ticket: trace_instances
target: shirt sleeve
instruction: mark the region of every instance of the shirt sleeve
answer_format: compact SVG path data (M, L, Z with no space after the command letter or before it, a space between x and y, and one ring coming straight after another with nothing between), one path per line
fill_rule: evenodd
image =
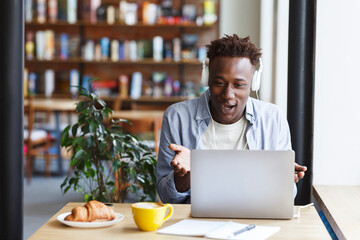
M171 126L171 122L169 118L169 114L167 110L164 115L163 120L161 131L160 144L158 157L158 161L156 171L157 176L156 181L156 186L158 194L163 203L184 203L189 202L190 194L190 190L183 192L177 192L174 181L174 173L173 169L170 164L175 154L174 152L169 149L169 143L178 143L179 136L174 134L180 134L175 131L171 131L171 129L178 129L174 126Z
M278 144L278 149L285 150L287 150L292 149L290 132L289 125L287 120L284 114L279 110L278 113L279 115L278 120L279 132L279 136L277 146Z

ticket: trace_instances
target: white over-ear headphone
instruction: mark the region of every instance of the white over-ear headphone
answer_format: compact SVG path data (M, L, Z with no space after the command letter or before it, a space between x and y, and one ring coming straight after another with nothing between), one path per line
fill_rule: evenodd
M261 78L261 74L263 69L262 60L263 59L259 58L259 61L256 67L252 80L252 85L251 87L252 91L258 91L260 87ZM208 84L209 76L209 69L207 65L206 64L206 59L204 59L204 61L202 63L202 70L201 83L202 85L206 85Z

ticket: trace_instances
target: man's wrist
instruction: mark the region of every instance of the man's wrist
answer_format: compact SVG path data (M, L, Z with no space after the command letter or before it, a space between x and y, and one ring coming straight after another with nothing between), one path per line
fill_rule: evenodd
M185 192L189 190L190 186L190 172L184 175L185 176L179 176L174 170L174 181L176 189L179 192Z

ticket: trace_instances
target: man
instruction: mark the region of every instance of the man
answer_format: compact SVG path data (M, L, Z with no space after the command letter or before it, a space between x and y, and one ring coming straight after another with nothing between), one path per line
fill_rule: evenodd
M207 55L209 59L209 89L198 98L174 104L167 109L164 115L161 135L157 169L157 190L162 202L179 203L190 203L190 149L239 149L262 150L284 150L291 149L290 133L287 120L275 105L257 100L249 97L254 74L260 60L261 54L259 49L250 41L249 37L240 38L236 34L228 36L212 41L210 45L206 46L208 50ZM294 182L304 177L306 167L295 164Z

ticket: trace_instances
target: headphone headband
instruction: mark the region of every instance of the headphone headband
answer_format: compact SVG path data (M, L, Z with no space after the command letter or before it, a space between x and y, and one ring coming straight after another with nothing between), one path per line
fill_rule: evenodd
M252 81L251 89L254 91L258 91L260 87L261 75L263 68L262 60L263 59L259 58L259 61L255 68L255 71L253 76ZM209 73L209 68L206 64L206 59L207 61L206 57L202 62L202 70L201 83L202 85L206 85L208 83Z

